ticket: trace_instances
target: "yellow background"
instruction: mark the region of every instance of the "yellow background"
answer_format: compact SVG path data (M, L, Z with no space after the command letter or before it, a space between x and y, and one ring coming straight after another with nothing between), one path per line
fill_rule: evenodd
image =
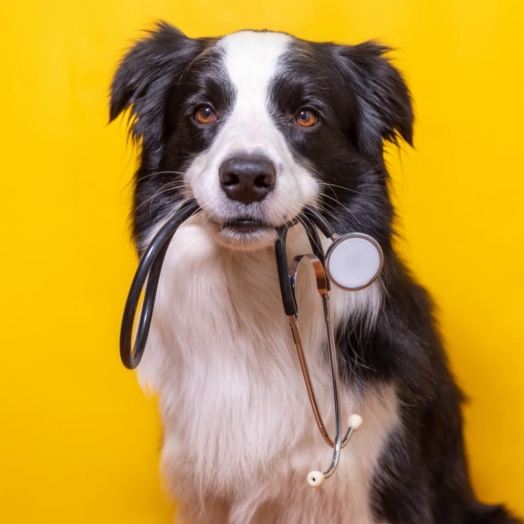
M524 516L524 454L522 274L524 244L523 221L523 52L524 2L507 0L286 0L200 2L193 0L28 0L17 2L5 0L0 5L1 202L0 461L0 523L31 523L156 523L171 523L171 510L161 493L157 470L160 433L154 402L145 400L134 378L119 362L117 344L122 306L136 262L128 237L127 217L134 158L122 120L107 127L107 92L114 66L126 47L157 19L166 19L192 36L213 36L243 28L268 28L287 31L303 38L353 43L376 37L396 48L395 62L404 72L414 94L417 118L416 150L392 151L389 156L402 223L402 252L422 282L430 288L440 307L439 315L454 372L471 400L465 411L472 473L477 491L486 502L506 501Z

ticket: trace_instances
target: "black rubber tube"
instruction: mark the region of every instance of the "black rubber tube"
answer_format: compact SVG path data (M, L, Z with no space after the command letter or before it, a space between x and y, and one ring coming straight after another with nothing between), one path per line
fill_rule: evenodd
M129 291L123 314L120 336L120 356L125 367L129 369L135 369L141 361L147 340L151 323L158 284L164 258L171 239L176 232L179 226L191 216L200 210L200 207L194 199L190 199L183 203L175 214L158 232L142 256ZM135 342L133 348L133 324L141 293L147 279L147 282L142 309L138 323Z
M278 237L275 243L275 255L284 310L287 316L297 315L298 310L289 274L289 267L286 250L286 243L287 233L290 226L298 221L293 221L277 229ZM303 218L300 222L304 227L312 250L315 255L324 265L325 257L323 248L317 231L314 226L317 226L324 235L329 238L335 235L335 231L329 222L321 215L317 209L311 206L305 206L301 213ZM328 291L330 283L328 279Z
M286 224L277 229L278 237L275 243L275 254L281 293L282 301L285 313L288 316L296 315L298 311L292 287L291 280L289 276L289 267L286 250L286 239L289 226L290 225Z
M129 291L123 314L120 336L120 355L125 368L134 369L139 365L143 355L148 337L153 313L157 290L163 262L172 238L181 224L191 216L199 211L200 207L194 198L185 201L176 213L158 232L142 256ZM275 243L275 254L284 311L288 317L297 314L297 306L290 280L286 249L286 240L288 229L296 222L294 221L277 228L278 237ZM316 225L327 238L331 237L335 232L332 227L313 206L306 206L302 213L307 220L302 220L313 252L324 264L324 252L318 234L312 223ZM144 286L147 280L143 303L138 322L135 341L133 345L133 325L141 293Z
M313 254L320 260L323 266L325 266L325 254L318 233L317 229L313 225L312 221L318 225L317 220L316 222L317 215L315 215L315 218L308 216L308 220L301 220L309 240L310 245L312 249ZM326 284L328 292L330 289L330 282L328 278Z

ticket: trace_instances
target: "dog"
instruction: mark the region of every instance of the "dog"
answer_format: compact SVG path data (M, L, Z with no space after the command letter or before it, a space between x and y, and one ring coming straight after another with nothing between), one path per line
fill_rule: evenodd
M162 271L149 340L138 375L143 387L158 394L164 432L161 459L165 488L177 502L179 522L198 524L307 524L315 522L369 524L515 524L520 522L502 506L487 506L476 500L469 480L462 432L461 393L452 378L433 315L431 299L395 254L392 243L394 211L388 193L388 175L383 156L385 142L412 144L413 114L410 93L400 73L387 61L388 48L373 41L354 46L308 42L277 31L242 31L219 38L189 38L167 23L162 23L131 48L119 65L111 87L110 120L129 109L132 133L142 151L135 177L132 229L139 254L182 202L193 196L203 209L182 225L169 246ZM385 254L382 276L367 289L353 292L331 289L331 303L342 382L341 403L344 413L360 413L365 423L342 454L337 474L315 490L304 482L307 472L330 460L332 452L316 431L289 327L282 307L274 255L275 229L293 220L308 203L317 206L339 234L356 231L375 237ZM303 339L318 400L332 428L331 387L321 306L313 282L305 277L299 281L298 298ZM305 230L298 224L288 234L288 257L309 251Z

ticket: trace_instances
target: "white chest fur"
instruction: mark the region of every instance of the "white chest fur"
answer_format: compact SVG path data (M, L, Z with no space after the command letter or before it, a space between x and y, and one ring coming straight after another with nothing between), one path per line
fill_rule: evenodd
M398 422L395 393L391 387L361 396L347 386L342 392L343 413L357 412L364 417L364 426L342 453L341 464L335 476L318 489L309 488L305 477L311 469L322 469L329 463L331 452L316 430L286 317L281 302L273 251L233 252L216 245L196 216L178 230L165 259L149 341L139 375L142 384L158 393L164 428L162 466L168 490L176 494L183 511L197 522L244 524L339 522L372 523L369 496L372 477L387 435ZM331 383L323 346L325 341L321 303L311 278L304 274L298 283L300 326L311 375L324 417L332 426ZM351 314L373 314L380 302L379 283L354 294L333 290L331 303L335 325ZM305 235L297 230L289 234L290 255L308 251Z

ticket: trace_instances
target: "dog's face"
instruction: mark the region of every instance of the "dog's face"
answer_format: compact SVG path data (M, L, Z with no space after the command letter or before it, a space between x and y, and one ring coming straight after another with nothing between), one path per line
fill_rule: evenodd
M121 63L112 86L111 119L130 105L135 119L133 132L142 144L142 157L136 180L134 231L139 244L154 226L171 214L181 199L194 196L204 211L205 223L219 243L234 249L254 249L270 245L275 239L275 228L295 217L306 204L316 204L336 217L336 206L354 207L365 222L365 212L360 209L366 200L386 199L382 151L383 139L395 140L398 132L406 141L411 141L412 115L408 91L398 72L381 56L386 49L371 43L353 47L306 42L282 33L244 31L217 39L191 39L165 24L133 48Z

